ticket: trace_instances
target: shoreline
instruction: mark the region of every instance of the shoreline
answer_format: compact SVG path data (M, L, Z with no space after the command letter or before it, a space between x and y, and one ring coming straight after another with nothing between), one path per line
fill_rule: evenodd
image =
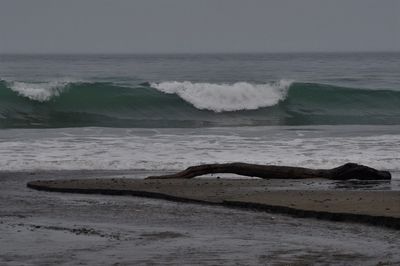
M106 178L104 179L81 179L33 181L27 183L28 188L44 191L73 193L94 194L146 197L181 202L195 203L264 211L275 213L287 214L297 217L307 217L333 221L354 222L391 228L400 229L400 191L367 191L315 190L288 190L282 189L270 190L270 180L247 179L216 179L170 180L150 180L119 178ZM304 182L313 183L309 180Z
M93 258L92 263L111 265L117 263L133 265L142 264L202 264L206 261L217 261L221 264L264 264L268 263L285 264L311 264L317 262L324 264L339 264L348 263L364 265L376 265L382 262L397 264L400 260L398 252L400 230L382 226L371 226L365 223L339 222L310 218L296 218L296 216L262 211L252 211L247 208L242 208L217 204L183 203L146 197L118 196L106 196L99 194L50 193L27 188L26 184L37 179L46 180L64 180L68 179L103 180L138 179L158 172L138 171L41 171L0 173L0 210L0 234L4 240L0 245L3 254L0 258L0 264L12 261L22 264L29 264L33 261L39 264L87 264L89 257ZM341 192L360 191L382 192L399 191L398 182L334 182L327 180L272 180L246 179L250 183L266 182L266 186L270 192L307 190L311 192L333 190ZM211 179L207 177L201 177L193 182L212 184L226 179ZM240 191L246 194L247 186L242 186ZM192 190L187 190L187 194L195 195ZM203 189L194 189L200 192L211 190ZM225 186L229 189L238 186Z

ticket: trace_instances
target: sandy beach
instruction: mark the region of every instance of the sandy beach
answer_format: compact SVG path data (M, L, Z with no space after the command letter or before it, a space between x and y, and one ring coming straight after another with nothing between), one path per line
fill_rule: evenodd
M132 171L54 171L0 172L0 233L2 237L0 244L0 264L75 265L79 264L118 265L190 264L199 265L231 264L262 265L268 264L277 265L303 265L314 263L335 265L352 264L375 265L379 263L395 264L400 262L398 251L400 231L393 228L350 222L337 222L241 208L229 208L216 204L196 204L149 198L128 196L46 192L27 188L26 183L40 179L55 184L69 184L62 180L81 179L70 183L78 185L98 183L116 188L125 182L140 184L149 181L137 180L149 175L160 174L160 172ZM305 181L269 180L268 191L275 193L280 190L296 194L301 189L307 195L316 190L333 190L339 193L351 194L364 192L383 193L400 191L398 180L375 182L334 182L326 180ZM194 179L200 184L226 183L219 179L207 180ZM248 180L249 184L260 184L265 180ZM217 191L209 186L208 193L215 195ZM197 197L200 190L194 189L190 192ZM260 186L260 193L266 188ZM238 179L230 182L243 182ZM226 186L232 189L236 186ZM241 191L246 191L246 185Z
M271 181L254 179L194 179L190 180L180 179L158 180L138 180L122 178L114 179L97 179L38 181L29 182L27 186L34 189L49 191L93 194L126 195L147 197L187 202L214 204L225 206L235 206L250 209L263 209L271 212L286 213L299 216L310 217L332 220L359 222L391 227L400 229L400 191L346 191L324 190L285 190L279 189L271 190ZM316 181L306 180L302 183L308 183ZM290 183L292 179L280 181Z

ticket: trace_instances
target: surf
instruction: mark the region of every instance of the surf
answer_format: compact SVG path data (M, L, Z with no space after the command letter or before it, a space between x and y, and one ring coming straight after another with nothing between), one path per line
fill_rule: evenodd
M280 80L276 82L260 83L241 82L231 83L215 83L179 81L148 82L129 85L107 82L91 82L64 80L32 83L28 82L0 80L0 128L36 128L81 127L93 126L146 128L150 127L195 127L240 126L291 125L302 125L369 124L400 124L400 91L393 90L352 88L326 84L293 82L289 80Z

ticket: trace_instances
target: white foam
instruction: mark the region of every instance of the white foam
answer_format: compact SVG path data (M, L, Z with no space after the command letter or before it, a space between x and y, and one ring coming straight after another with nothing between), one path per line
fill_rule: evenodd
M21 96L28 98L31 100L42 102L48 101L55 97L59 96L65 88L71 81L63 80L54 81L35 83L15 81L11 81L7 82L8 87L12 90L16 92Z
M115 170L120 169L169 170L179 170L195 164L239 161L251 163L298 166L316 168L332 168L348 162L361 163L375 168L389 170L399 173L400 169L399 149L400 145L400 134L389 133L384 135L352 136L330 136L335 134L326 129L327 133L320 133L312 131L292 130L274 130L262 128L252 128L236 130L232 128L208 129L204 132L194 129L124 129L102 128L76 128L78 129L26 130L19 129L0 131L0 170L33 170L37 169L56 170L95 169Z
M211 110L216 112L246 110L253 110L262 107L266 107L275 105L286 97L288 88L293 82L289 80L282 80L275 83L257 84L253 84L245 82L239 82L231 84L223 83L224 84L204 83L193 83L188 81L180 82L175 81L156 83L152 83L151 86L162 92L170 94L176 94L199 109Z

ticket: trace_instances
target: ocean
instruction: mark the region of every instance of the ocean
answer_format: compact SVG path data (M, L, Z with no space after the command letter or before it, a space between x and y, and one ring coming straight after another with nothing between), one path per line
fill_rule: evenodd
M400 53L289 53L285 54L193 54L167 55L0 55L0 169L13 171L36 170L88 170L92 169L117 170L133 169L148 170L178 170L198 163L240 161L255 163L330 168L351 161L390 171L398 178L400 169Z
M400 53L292 53L286 54L123 55L0 55L0 265L7 265L253 265L360 265L399 264L400 234L398 230L355 223L336 222L240 209L172 202L147 198L43 192L26 188L27 182L38 179L137 178L180 171L186 167L203 163L242 162L321 168L332 168L348 162L359 163L391 172L394 180L377 182L317 180L288 181L276 180L270 190L400 190Z

